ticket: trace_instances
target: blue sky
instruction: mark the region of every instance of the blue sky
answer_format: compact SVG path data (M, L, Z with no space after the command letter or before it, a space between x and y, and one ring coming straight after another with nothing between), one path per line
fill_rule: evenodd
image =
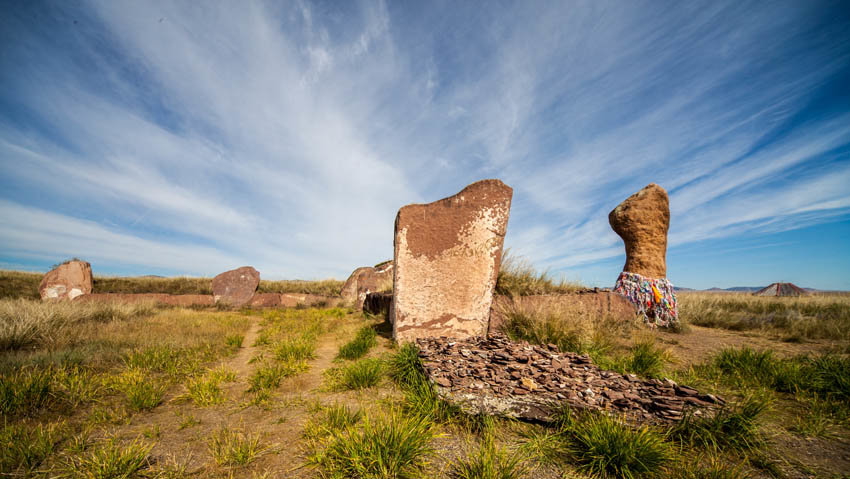
M40 271L72 255L90 260L97 274L211 275L246 263L257 267L265 278L345 278L352 269L391 258L393 220L399 206L443 198L482 178L500 178L515 189L506 245L542 269L599 287L612 284L624 262L623 245L607 224L607 213L623 199L652 181L670 192L671 220L668 275L674 284L696 288L760 285L781 279L810 287L850 289L850 12L846 2L638 2L224 2L103 1L3 2L0 17L0 267Z

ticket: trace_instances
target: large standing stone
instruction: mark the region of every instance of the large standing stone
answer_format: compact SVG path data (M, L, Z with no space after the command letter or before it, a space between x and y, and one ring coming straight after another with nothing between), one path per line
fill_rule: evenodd
M232 306L240 307L249 303L258 287L260 279L260 273L251 266L246 266L222 273L213 278L212 283L212 287L215 303L223 302Z
M511 205L512 189L498 180L483 180L470 185L455 195L432 203L409 205L400 209L395 222L394 255L395 268L393 306L391 310L394 339L399 342L410 341L418 338L443 336L461 338L484 335L487 331L491 304L501 259L501 253Z
M47 273L43 278L39 287L39 292L42 299L73 299L82 295L91 294L92 290L92 276L91 267L88 262L78 260L74 260L63 263Z
M370 293L377 293L385 283L392 284L393 278L393 262L390 261L380 264L375 267L363 267L355 269L343 286L341 292L341 296L345 301L353 303L357 309L362 309L366 296Z
M651 278L666 278L666 258L667 236L670 219L668 193L658 185L651 183L625 200L609 213L609 222L614 231L624 240L626 251L626 262L622 270Z

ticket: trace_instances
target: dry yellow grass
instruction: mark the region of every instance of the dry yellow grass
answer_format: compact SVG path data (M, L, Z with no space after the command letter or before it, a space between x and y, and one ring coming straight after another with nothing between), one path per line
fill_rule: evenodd
M529 295L566 293L587 288L578 282L571 282L563 278L557 280L551 277L547 271L538 272L528 260L512 254L508 248L503 253L495 290L497 294L512 296L524 296Z
M758 330L779 335L786 340L817 339L831 339L846 340L850 339L850 296L839 294L823 294L798 297L771 297L755 296L745 293L715 293L683 292L678 294L680 318L687 323L709 327L715 327L739 331L746 330Z

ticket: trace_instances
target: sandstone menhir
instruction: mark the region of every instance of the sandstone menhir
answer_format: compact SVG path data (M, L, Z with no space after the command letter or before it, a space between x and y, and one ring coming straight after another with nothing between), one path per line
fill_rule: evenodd
M245 266L222 273L213 278L212 283L213 296L216 303L224 303L238 307L244 306L250 302L259 284L260 278L260 274L257 270L250 266Z
M484 335L487 331L494 289L500 265L502 248L511 206L512 189L499 180L491 179L473 183L455 195L432 203L408 205L400 208L395 221L394 254L394 293L391 314L394 339L399 342L412 341L418 338L443 336L461 338Z
M626 262L622 270L651 278L666 278L666 258L667 236L670 221L669 202L667 192L657 184L651 183L625 200L609 213L609 222L614 231L624 240L626 251Z
M378 292L380 287L385 283L391 283L393 279L393 261L388 261L373 267L363 267L355 269L344 284L341 290L341 296L345 301L353 303L357 309L362 309L365 299L368 294Z
M90 263L84 261L74 260L60 265L48 272L43 278L39 287L39 292L42 299L73 299L79 296L84 295L91 294L92 290L92 275Z

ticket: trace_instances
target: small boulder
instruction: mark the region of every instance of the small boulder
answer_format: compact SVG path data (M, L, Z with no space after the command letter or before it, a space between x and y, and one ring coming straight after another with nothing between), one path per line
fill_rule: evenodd
M657 184L651 183L625 200L609 213L609 222L614 231L624 240L626 252L626 261L623 270L650 278L666 278L666 259L667 237L670 219L669 202L667 192Z
M343 300L354 304L356 309L362 309L366 296L370 293L376 293L388 286L391 287L393 279L393 261L388 261L373 267L363 267L355 269L344 284L340 293Z
M245 266L222 273L213 278L212 283L213 296L216 303L225 303L236 307L240 307L249 303L258 287L260 279L260 273L252 267Z
M45 275L40 283L39 290L40 295L43 300L72 299L84 295L91 294L92 290L92 276L91 267L88 262L77 260L73 260L64 263L56 267Z

